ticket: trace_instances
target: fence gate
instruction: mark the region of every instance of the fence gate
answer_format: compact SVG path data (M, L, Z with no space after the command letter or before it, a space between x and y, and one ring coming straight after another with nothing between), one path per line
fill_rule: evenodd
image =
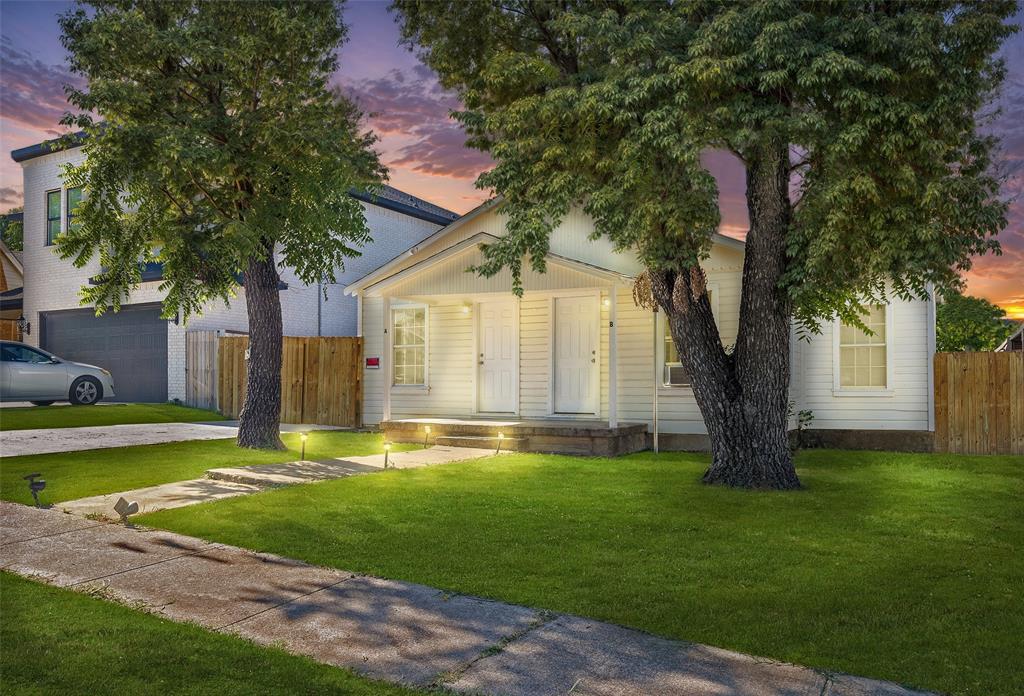
M362 337L284 337L282 349L281 422L286 423L301 423L357 427L362 425L363 376L362 369ZM220 336L219 341L218 372L219 411L229 418L237 418L244 402L246 386L246 364L247 336Z
M185 399L186 405L211 410L217 410L217 370L218 335L216 331L203 330L201 331L186 331L185 338L186 352Z
M934 358L935 414L935 451L965 454L1024 454L1024 352L964 352L960 353L937 353Z

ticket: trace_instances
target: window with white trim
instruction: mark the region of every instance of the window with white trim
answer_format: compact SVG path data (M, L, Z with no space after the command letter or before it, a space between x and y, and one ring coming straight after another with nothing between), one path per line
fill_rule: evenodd
M396 307L392 311L393 384L401 386L426 386L427 346L427 309L424 305L414 307Z
M839 328L839 385L841 389L886 389L888 385L887 307L883 305L870 306L861 321L872 331L868 333L859 327L841 324Z
M689 375L683 365L671 334L670 324L663 312L659 312L658 316L662 326L662 340L659 349L662 368L662 386L669 387L688 387L691 383ZM708 298L712 308L712 312L717 322L718 318L716 299L717 283L713 287L710 283L707 289Z

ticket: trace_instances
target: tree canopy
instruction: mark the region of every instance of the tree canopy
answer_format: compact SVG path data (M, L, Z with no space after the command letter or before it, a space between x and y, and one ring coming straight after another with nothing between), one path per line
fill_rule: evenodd
M83 298L102 309L119 304L139 281L144 262L163 262L166 314L195 314L208 298L230 298L251 258L273 258L276 251L304 283L333 280L334 272L369 239L360 203L348 195L351 188L371 189L385 173L371 147L374 137L359 132L359 111L329 85L338 64L336 52L346 35L338 4L317 2L179 2L118 0L91 2L63 15L60 21L72 71L88 78L85 89L68 88L68 100L84 113L64 120L87 131L85 163L66 170L66 186L82 186L87 193L68 232L57 239L59 252L81 266L98 251L103 269L97 284L83 289Z
M946 295L936 309L936 346L938 351L947 352L972 351L991 351L998 347L1016 328L1015 324L1004 319L1005 313L1002 308L984 299L953 292Z
M406 37L466 104L459 117L477 146L489 151L498 164L478 182L505 195L509 235L487 250L486 275L508 265L518 277L524 255L536 270L542 270L549 234L571 205L582 204L600 234L637 251L649 268L680 271L707 255L719 218L716 182L700 160L708 149L724 149L749 164L768 145L789 151L792 202L781 286L796 316L812 327L835 312L855 323L864 303L878 299L887 285L900 296L925 295L928 284L953 289L975 255L999 249L994 237L1005 225L1006 204L998 199L999 180L992 170L993 138L978 134L976 117L990 101L1006 71L993 54L1012 28L1003 22L1016 10L1014 1L802 2L797 0L592 2L516 0L470 3L397 0Z

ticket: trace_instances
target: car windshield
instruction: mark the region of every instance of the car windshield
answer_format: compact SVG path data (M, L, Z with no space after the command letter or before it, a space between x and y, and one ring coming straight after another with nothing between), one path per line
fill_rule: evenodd
M10 362L35 363L48 363L53 360L50 356L32 348L25 346L14 344L4 344L0 350L0 360Z

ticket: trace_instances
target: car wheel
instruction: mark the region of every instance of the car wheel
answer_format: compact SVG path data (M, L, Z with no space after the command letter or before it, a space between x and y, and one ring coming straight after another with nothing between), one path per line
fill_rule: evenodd
M69 393L69 401L74 405L90 405L94 404L102 398L102 387L98 380L89 376L83 376L76 379L72 384Z

